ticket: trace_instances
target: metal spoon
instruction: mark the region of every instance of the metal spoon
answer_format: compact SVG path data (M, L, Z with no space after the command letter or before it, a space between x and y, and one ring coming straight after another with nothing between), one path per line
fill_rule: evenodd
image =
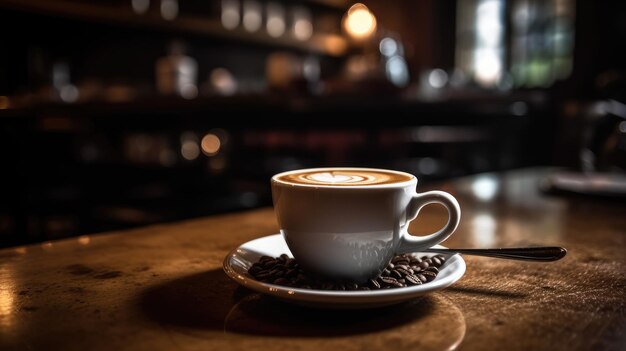
M458 253L462 254L511 259L533 261L542 261L546 262L559 260L565 256L567 252L566 248L558 247L526 247L524 248L501 248L479 249L453 249L431 248L423 251L432 253L451 254Z

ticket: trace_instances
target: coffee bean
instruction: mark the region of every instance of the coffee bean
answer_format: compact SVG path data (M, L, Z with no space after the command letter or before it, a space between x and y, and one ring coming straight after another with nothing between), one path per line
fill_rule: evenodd
M420 273L423 276L427 278L425 279L429 282L435 279L437 275L437 274L431 271L424 271Z
M280 277L284 275L285 273L285 271L279 268L274 268L269 274L274 277Z
M306 289L337 290L341 291L374 290L396 288L418 285L434 280L439 272L438 268L445 262L446 258L442 255L430 257L425 256L421 258L411 255L396 255L378 277L370 279L365 283L361 284L346 281L340 282L328 280L309 274L298 265L297 261L284 253L278 257L263 256L248 269L248 273L257 280L261 282Z
M405 265L409 263L409 258L405 256L397 256L393 258L391 262L395 265L401 264L405 264Z
M398 268L394 271L397 272L398 272L403 276L405 276L413 273L412 269L409 268L408 270L403 268Z
M248 271L253 276L262 270L262 267L254 265L250 267Z
M350 283L346 284L347 291L348 290L355 290L359 288L358 284L354 283Z
M429 271L434 273L437 274L439 273L439 269L436 267L427 267L427 268L423 270L425 271Z
M263 280L269 278L270 276L270 272L266 270L260 272L255 275L255 278L259 280Z
M422 283L420 279L415 275L413 274L409 274L411 275L407 275L405 278L408 283L412 285L421 285Z
M391 286L395 286L400 287L403 285L394 278L390 277L380 277L381 281L387 285Z

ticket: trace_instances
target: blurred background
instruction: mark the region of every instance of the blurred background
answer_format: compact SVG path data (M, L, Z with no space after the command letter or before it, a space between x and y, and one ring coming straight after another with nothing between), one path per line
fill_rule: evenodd
M558 0L399 0L354 2L341 0L99 0L0 0L0 246L8 246L271 205L269 178L277 172L304 167L329 166L363 166L389 168L411 172L427 183L471 174L547 165L588 172L622 173L626 167L625 76L626 2Z

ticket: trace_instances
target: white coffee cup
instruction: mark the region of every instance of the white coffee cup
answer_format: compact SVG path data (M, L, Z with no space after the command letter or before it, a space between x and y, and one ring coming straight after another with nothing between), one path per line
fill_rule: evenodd
M396 254L420 251L433 246L447 239L457 228L461 213L459 205L455 198L446 192L434 191L416 193L417 178L411 174L390 170L367 168L316 168L285 172L273 176L271 182L274 208L281 231L291 252L303 268L309 271L335 279L361 283L380 274ZM409 222L417 216L421 208L430 203L442 204L448 211L448 223L434 234L419 237L407 233Z

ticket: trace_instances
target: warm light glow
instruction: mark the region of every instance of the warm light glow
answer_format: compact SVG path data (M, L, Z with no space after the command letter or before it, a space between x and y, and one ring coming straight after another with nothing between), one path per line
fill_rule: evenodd
M214 134L210 133L205 135L202 139L201 144L202 150L206 155L211 156L216 155L219 151L221 147L221 142L218 136Z
M75 102L78 100L79 96L79 91L77 87L71 84L67 84L60 88L60 90L59 94L62 101L69 103Z
M89 244L91 240L89 236L81 236L77 238L78 243L81 245L87 245Z
M208 166L211 172L215 174L218 174L223 171L226 167L227 163L227 159L224 157L215 156L217 157L213 157L209 160L209 164Z
M311 22L308 20L302 19L298 19L294 24L294 35L298 40L302 40L303 41L308 39L312 36L313 28Z
M283 35L285 30L285 23L283 18L281 17L270 17L267 21L267 31L270 36L275 37L279 37Z
M162 17L166 20L170 21L175 19L178 15L179 8L177 0L161 0L161 4L160 8Z
M376 19L374 16L364 4L357 3L349 9L344 17L343 24L345 31L351 36L356 39L364 39L371 36L376 31Z
M7 109L9 106L9 98L6 96L0 96L0 110L5 109Z
M344 53L347 49L347 44L345 40L341 37L337 35L327 35L323 38L322 45L325 50L334 55L339 55Z
M13 321L15 314L15 298L14 293L15 287L12 275L8 268L0 267L0 276L3 280L3 283L0 287L0 327L4 328L8 328L12 327Z
M181 146L181 154L185 159L190 161L195 159L199 156L200 152L199 147L197 143L192 141L185 141Z
M183 158L190 161L195 159L199 156L200 152L200 147L198 142L198 138L195 133L191 131L188 131L181 134L180 140L181 144L181 154Z
M51 242L45 242L41 244L41 247L45 249L49 249L53 247L53 243Z
M176 161L176 154L171 150L167 148L163 148L159 153L158 158L159 162L162 166L169 167L174 165Z
M236 80L228 70L223 68L215 68L210 75L210 82L216 93L221 95L230 96L236 93L238 88L238 84Z
M180 93L183 98L188 100L196 98L198 95L198 89L196 85L194 84L181 84L180 89Z
M148 11L150 4L150 0L131 0L131 4L133 9L135 13L140 14L144 14Z
M309 11L304 8L298 8L294 9L293 16L293 34L296 39L303 41L307 40L312 37L313 32L313 28L311 20Z
M367 57L360 55L356 55L351 57L347 61L346 66L346 70L348 73L350 78L355 78L360 79L366 75L369 68L369 63Z
M245 29L250 32L255 32L259 30L262 24L261 7L259 3L251 0L246 0L243 5L243 24Z
M269 35L273 37L279 37L283 35L286 27L284 11L283 7L278 4L272 3L267 4L267 14L266 29Z
M222 0L222 4L221 19L222 24L225 28L230 30L234 29L238 26L240 22L240 18L239 5L236 0Z

